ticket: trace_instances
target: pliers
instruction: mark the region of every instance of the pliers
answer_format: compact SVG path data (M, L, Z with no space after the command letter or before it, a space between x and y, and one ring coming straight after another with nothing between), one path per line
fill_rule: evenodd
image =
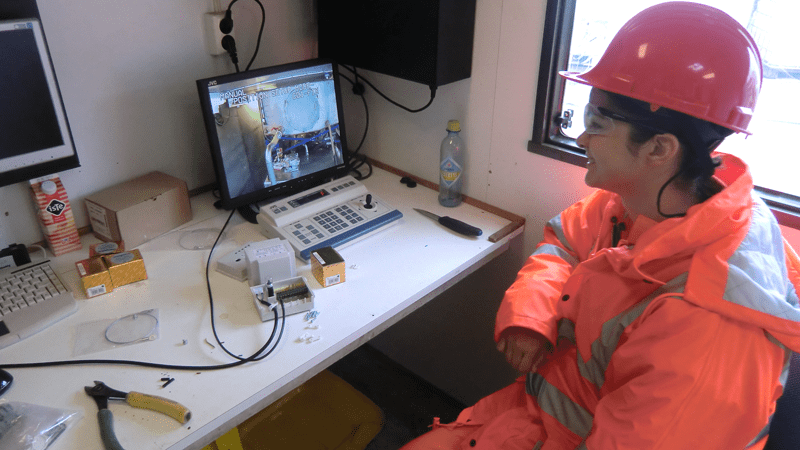
M192 413L184 406L178 403L161 397L135 392L126 393L110 388L101 381L94 381L95 385L85 387L85 392L95 400L99 408L98 417L102 442L107 450L124 450L114 434L112 413L108 408L108 399L122 400L134 407L148 409L162 413L174 419L183 424L189 421Z

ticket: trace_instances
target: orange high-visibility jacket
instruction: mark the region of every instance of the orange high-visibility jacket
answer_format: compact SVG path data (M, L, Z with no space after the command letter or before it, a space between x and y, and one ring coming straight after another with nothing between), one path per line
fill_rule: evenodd
M668 219L658 223L643 217L630 221L617 194L598 190L548 222L543 240L506 293L496 319L495 340L508 326L524 327L539 332L556 345L556 352L542 368L464 411L457 422L488 425L465 441L465 448L610 449L738 449L762 447L776 400L782 394L781 375L787 374L789 350L800 351L800 312L797 293L800 288L800 261L781 236L779 226L764 202L753 193L752 179L743 161L726 154L716 175L726 188L705 202L692 207L685 217ZM617 246L611 244L616 233L620 240Z

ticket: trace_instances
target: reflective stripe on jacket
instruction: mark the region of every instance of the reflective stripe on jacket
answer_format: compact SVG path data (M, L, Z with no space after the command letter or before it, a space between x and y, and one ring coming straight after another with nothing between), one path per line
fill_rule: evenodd
M608 449L745 448L758 441L760 447L788 370L788 349L800 352L800 311L797 294L800 284L800 260L782 239L779 226L765 204L752 191L752 178L743 162L726 154L716 176L726 188L705 202L692 207L685 217L655 222L642 216L631 222L617 194L599 190L549 221L542 241L507 292L497 315L495 338L511 325L538 331L556 345L556 351L546 364L514 387L491 395L463 413L458 421L492 425L468 439L470 448L502 448L498 437L529 433L525 445L538 442L542 449ZM530 394L525 408L513 396L525 390Z

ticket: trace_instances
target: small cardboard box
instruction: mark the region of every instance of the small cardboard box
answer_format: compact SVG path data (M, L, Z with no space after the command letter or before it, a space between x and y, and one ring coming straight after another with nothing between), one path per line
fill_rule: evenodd
M85 197L87 212L94 235L103 241L124 241L129 248L134 248L145 242L163 234L191 220L192 214L186 182L161 172L156 171L134 179L108 188Z
M90 298L113 291L113 286L110 273L106 264L102 257L95 257L76 262L76 267L78 271L83 289L87 297Z
M322 287L326 287L345 282L345 263L343 258L331 247L324 247L312 252L311 262L312 272L315 278Z
M98 243L90 245L89 252L89 257L92 258L100 256L113 254L118 253L125 251L124 241L119 241L115 242L106 242Z
M114 287L119 287L128 284L147 279L147 275L143 259L139 250L135 249L130 251L108 255L102 257L108 267Z

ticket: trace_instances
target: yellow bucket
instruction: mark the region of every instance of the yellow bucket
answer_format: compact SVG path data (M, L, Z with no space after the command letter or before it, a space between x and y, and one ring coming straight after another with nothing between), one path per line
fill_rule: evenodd
M202 450L363 450L383 427L383 415L380 409L369 399L333 373L325 370L227 433Z

